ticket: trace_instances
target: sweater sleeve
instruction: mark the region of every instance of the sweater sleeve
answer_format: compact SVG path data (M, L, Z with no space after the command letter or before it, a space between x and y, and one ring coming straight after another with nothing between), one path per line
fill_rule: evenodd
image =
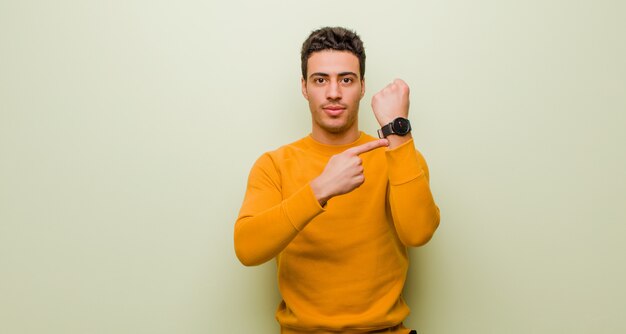
M246 193L235 226L234 237L235 251L240 261L245 265L249 266L261 264L277 256L302 229L316 216L324 211L315 197L310 185L306 184L287 198L283 199L279 172L268 154L264 154L255 163L249 175Z
M435 203L429 185L429 172L426 162L420 153L416 150L412 139L392 150L385 151L388 164L389 188L389 204L396 230L401 241L407 246L419 246L428 242L432 237L439 224L440 218L439 209Z

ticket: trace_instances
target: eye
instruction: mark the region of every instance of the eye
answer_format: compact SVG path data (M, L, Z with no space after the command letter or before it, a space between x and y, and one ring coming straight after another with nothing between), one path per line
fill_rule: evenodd
M341 83L345 84L349 84L353 82L354 80L352 78L348 77L345 77L341 79Z
M322 77L317 77L319 78L314 78L314 83L319 84L323 84L326 80L326 79Z

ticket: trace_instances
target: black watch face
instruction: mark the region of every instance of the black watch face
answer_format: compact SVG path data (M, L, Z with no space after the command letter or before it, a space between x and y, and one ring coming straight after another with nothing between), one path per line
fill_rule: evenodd
M404 118L396 118L393 122L393 128L394 132L400 134L407 134L410 128L410 124L408 120Z

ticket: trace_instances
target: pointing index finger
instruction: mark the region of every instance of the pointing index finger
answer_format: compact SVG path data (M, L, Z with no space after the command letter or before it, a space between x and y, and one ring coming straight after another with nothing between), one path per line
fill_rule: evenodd
M350 148L343 152L359 155L368 152L381 147L385 147L389 145L388 140L386 139L381 139L377 140L374 140L358 146Z

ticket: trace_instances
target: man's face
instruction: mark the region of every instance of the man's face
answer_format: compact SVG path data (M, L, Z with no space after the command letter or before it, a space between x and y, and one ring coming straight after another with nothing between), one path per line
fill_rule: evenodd
M359 73L359 59L353 54L346 51L325 50L323 51L315 52L309 57L307 65L307 78L302 78L302 93L308 101L312 116L314 133L324 132L328 134L338 135L346 133L351 130L358 131L358 115L359 103L365 92L364 82Z

